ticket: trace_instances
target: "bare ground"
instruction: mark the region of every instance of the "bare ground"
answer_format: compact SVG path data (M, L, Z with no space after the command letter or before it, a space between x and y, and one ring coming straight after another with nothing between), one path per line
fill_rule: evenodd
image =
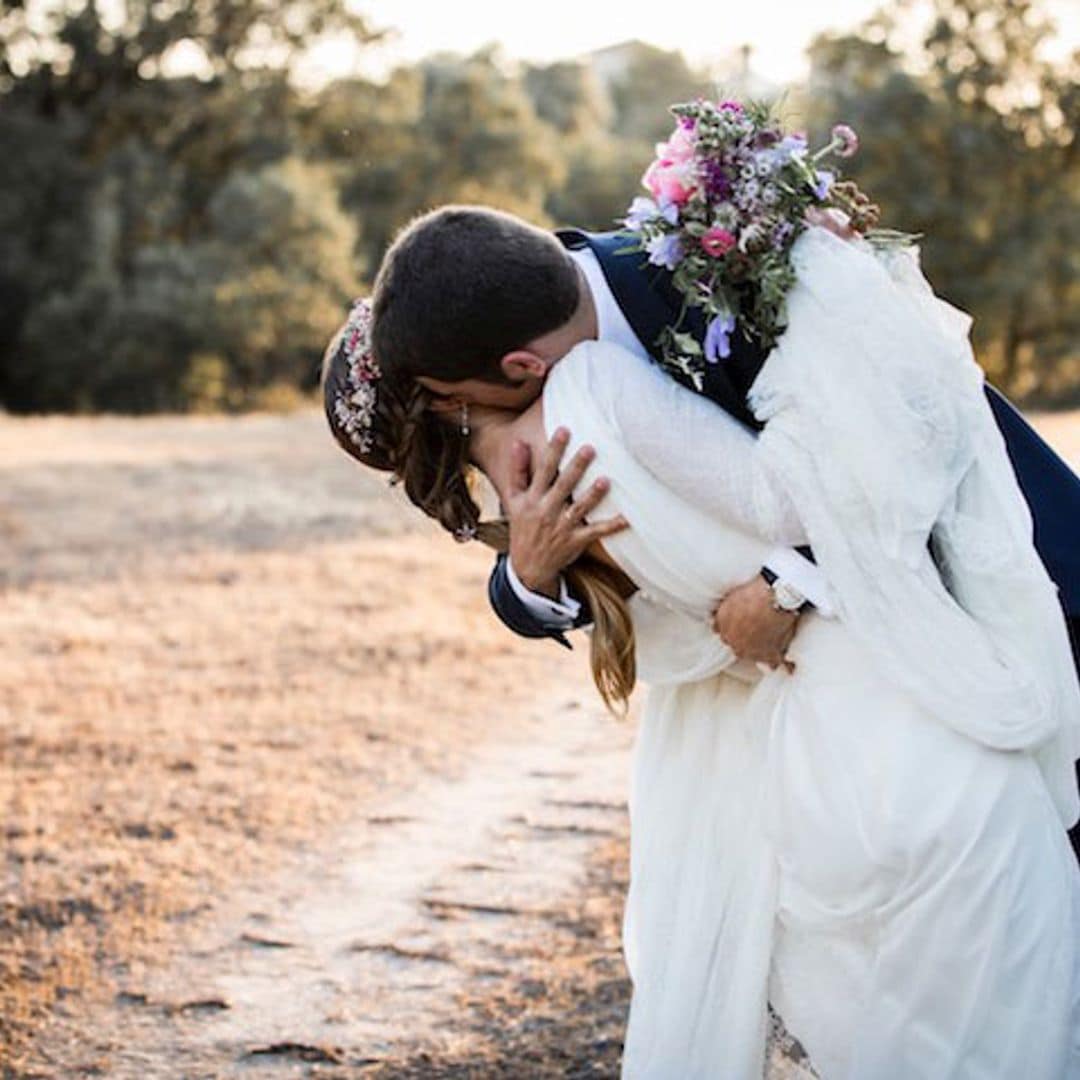
M581 653L513 639L488 614L483 587L490 561L481 549L456 547L331 447L317 415L284 418L0 421L0 790L4 835L0 904L0 1059L5 1077L616 1076L629 991L618 945L626 866L625 770L633 729L597 708ZM1047 435L1076 462L1080 455L1080 422L1049 417ZM773 1075L807 1076L798 1051L778 1037L773 1046Z

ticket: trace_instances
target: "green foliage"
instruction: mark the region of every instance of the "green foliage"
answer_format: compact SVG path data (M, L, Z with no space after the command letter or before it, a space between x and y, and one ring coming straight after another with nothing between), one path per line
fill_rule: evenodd
M672 103L689 101L700 95L709 96L715 89L704 74L691 68L681 53L665 51L640 42L635 42L616 50L608 50L607 57L612 66L608 78L615 111L614 129L617 134L651 143L666 137L671 127L671 116L666 110Z
M903 54L893 40L907 9L903 3L851 35L819 39L812 48L814 120L823 128L839 117L863 132L863 149L851 164L853 174L884 208L888 224L925 234L922 260L930 278L948 299L975 315L974 333L981 359L994 377L1015 393L1049 399L1080 396L1080 162L1075 126L1080 107L1078 58L1056 69L1041 58L1039 47L1049 30L1032 0L937 0L918 54Z
M437 57L394 73L385 89L357 82L328 91L330 112L351 136L338 142L327 133L319 141L338 165L343 202L360 220L364 265L371 274L394 232L417 213L444 202L485 203L541 222L545 219L545 198L562 184L566 172L554 130L539 121L520 79L504 70L494 55L482 53L469 58Z
M541 224L610 229L637 191L654 142L672 127L667 105L714 89L679 55L634 42L579 60L518 67L491 50L470 57L434 56L378 82L354 76L313 91L294 78L309 48L327 35L349 35L361 46L375 35L344 0L121 0L118 4L26 2L0 5L0 407L15 411L280 408L312 386L323 346L397 229L419 211L450 201L484 202L515 211ZM1033 0L938 0L917 56L902 53L894 31L914 18L905 0L895 0L886 13L853 33L816 42L807 96L814 125L851 122L864 139L853 170L894 226L926 233L925 262L941 292L973 313L984 360L1013 391L1062 397L1080 385L1079 176L1074 124L1080 105L1076 66L1052 68L1039 58L1041 27ZM196 62L187 75L175 75L179 55Z
M12 410L151 410L251 406L268 384L312 387L322 347L358 284L352 260L357 228L340 207L334 179L324 167L295 155L302 104L286 73L294 57L317 28L360 31L363 25L334 0L267 5L256 0L178 5L127 2L120 22L103 23L96 4L85 4L45 33L31 33L28 12L18 8L0 20L0 75L8 76L0 116L0 296L0 404ZM165 78L158 69L171 46L183 41L203 51L206 77ZM276 62L260 68L251 50L257 41Z

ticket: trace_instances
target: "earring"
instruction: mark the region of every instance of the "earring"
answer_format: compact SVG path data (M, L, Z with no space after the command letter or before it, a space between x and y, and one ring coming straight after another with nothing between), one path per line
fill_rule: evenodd
M468 437L471 432L469 417L468 403L464 401L461 405L460 424L460 432L463 437Z

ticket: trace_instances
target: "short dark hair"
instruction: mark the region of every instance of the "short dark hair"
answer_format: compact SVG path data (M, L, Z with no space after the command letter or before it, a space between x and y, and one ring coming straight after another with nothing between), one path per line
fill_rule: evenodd
M492 382L505 382L499 364L502 356L567 323L576 311L580 297L578 270L567 252L554 235L506 213L478 206L446 206L417 218L398 235L386 254L375 283L373 345L383 369L410 376L424 375L453 383L474 377Z

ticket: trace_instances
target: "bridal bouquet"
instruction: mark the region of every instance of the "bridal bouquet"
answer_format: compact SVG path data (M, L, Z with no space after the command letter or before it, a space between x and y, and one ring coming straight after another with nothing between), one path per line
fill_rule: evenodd
M705 364L714 364L730 355L730 339L737 326L769 349L785 329L785 299L796 278L791 258L793 243L808 226L807 211L841 209L854 231L879 242L904 241L903 235L874 229L880 212L853 183L840 181L836 170L823 167L828 158L849 158L858 150L858 138L850 126L836 125L830 143L811 155L805 135L784 133L768 105L700 101L672 106L678 124L644 175L643 183L652 196L635 198L624 221L652 262L673 272L673 284L684 297L683 317L689 308L701 308L708 326L703 344L677 326L666 328L660 341L664 365L691 379L700 390Z

